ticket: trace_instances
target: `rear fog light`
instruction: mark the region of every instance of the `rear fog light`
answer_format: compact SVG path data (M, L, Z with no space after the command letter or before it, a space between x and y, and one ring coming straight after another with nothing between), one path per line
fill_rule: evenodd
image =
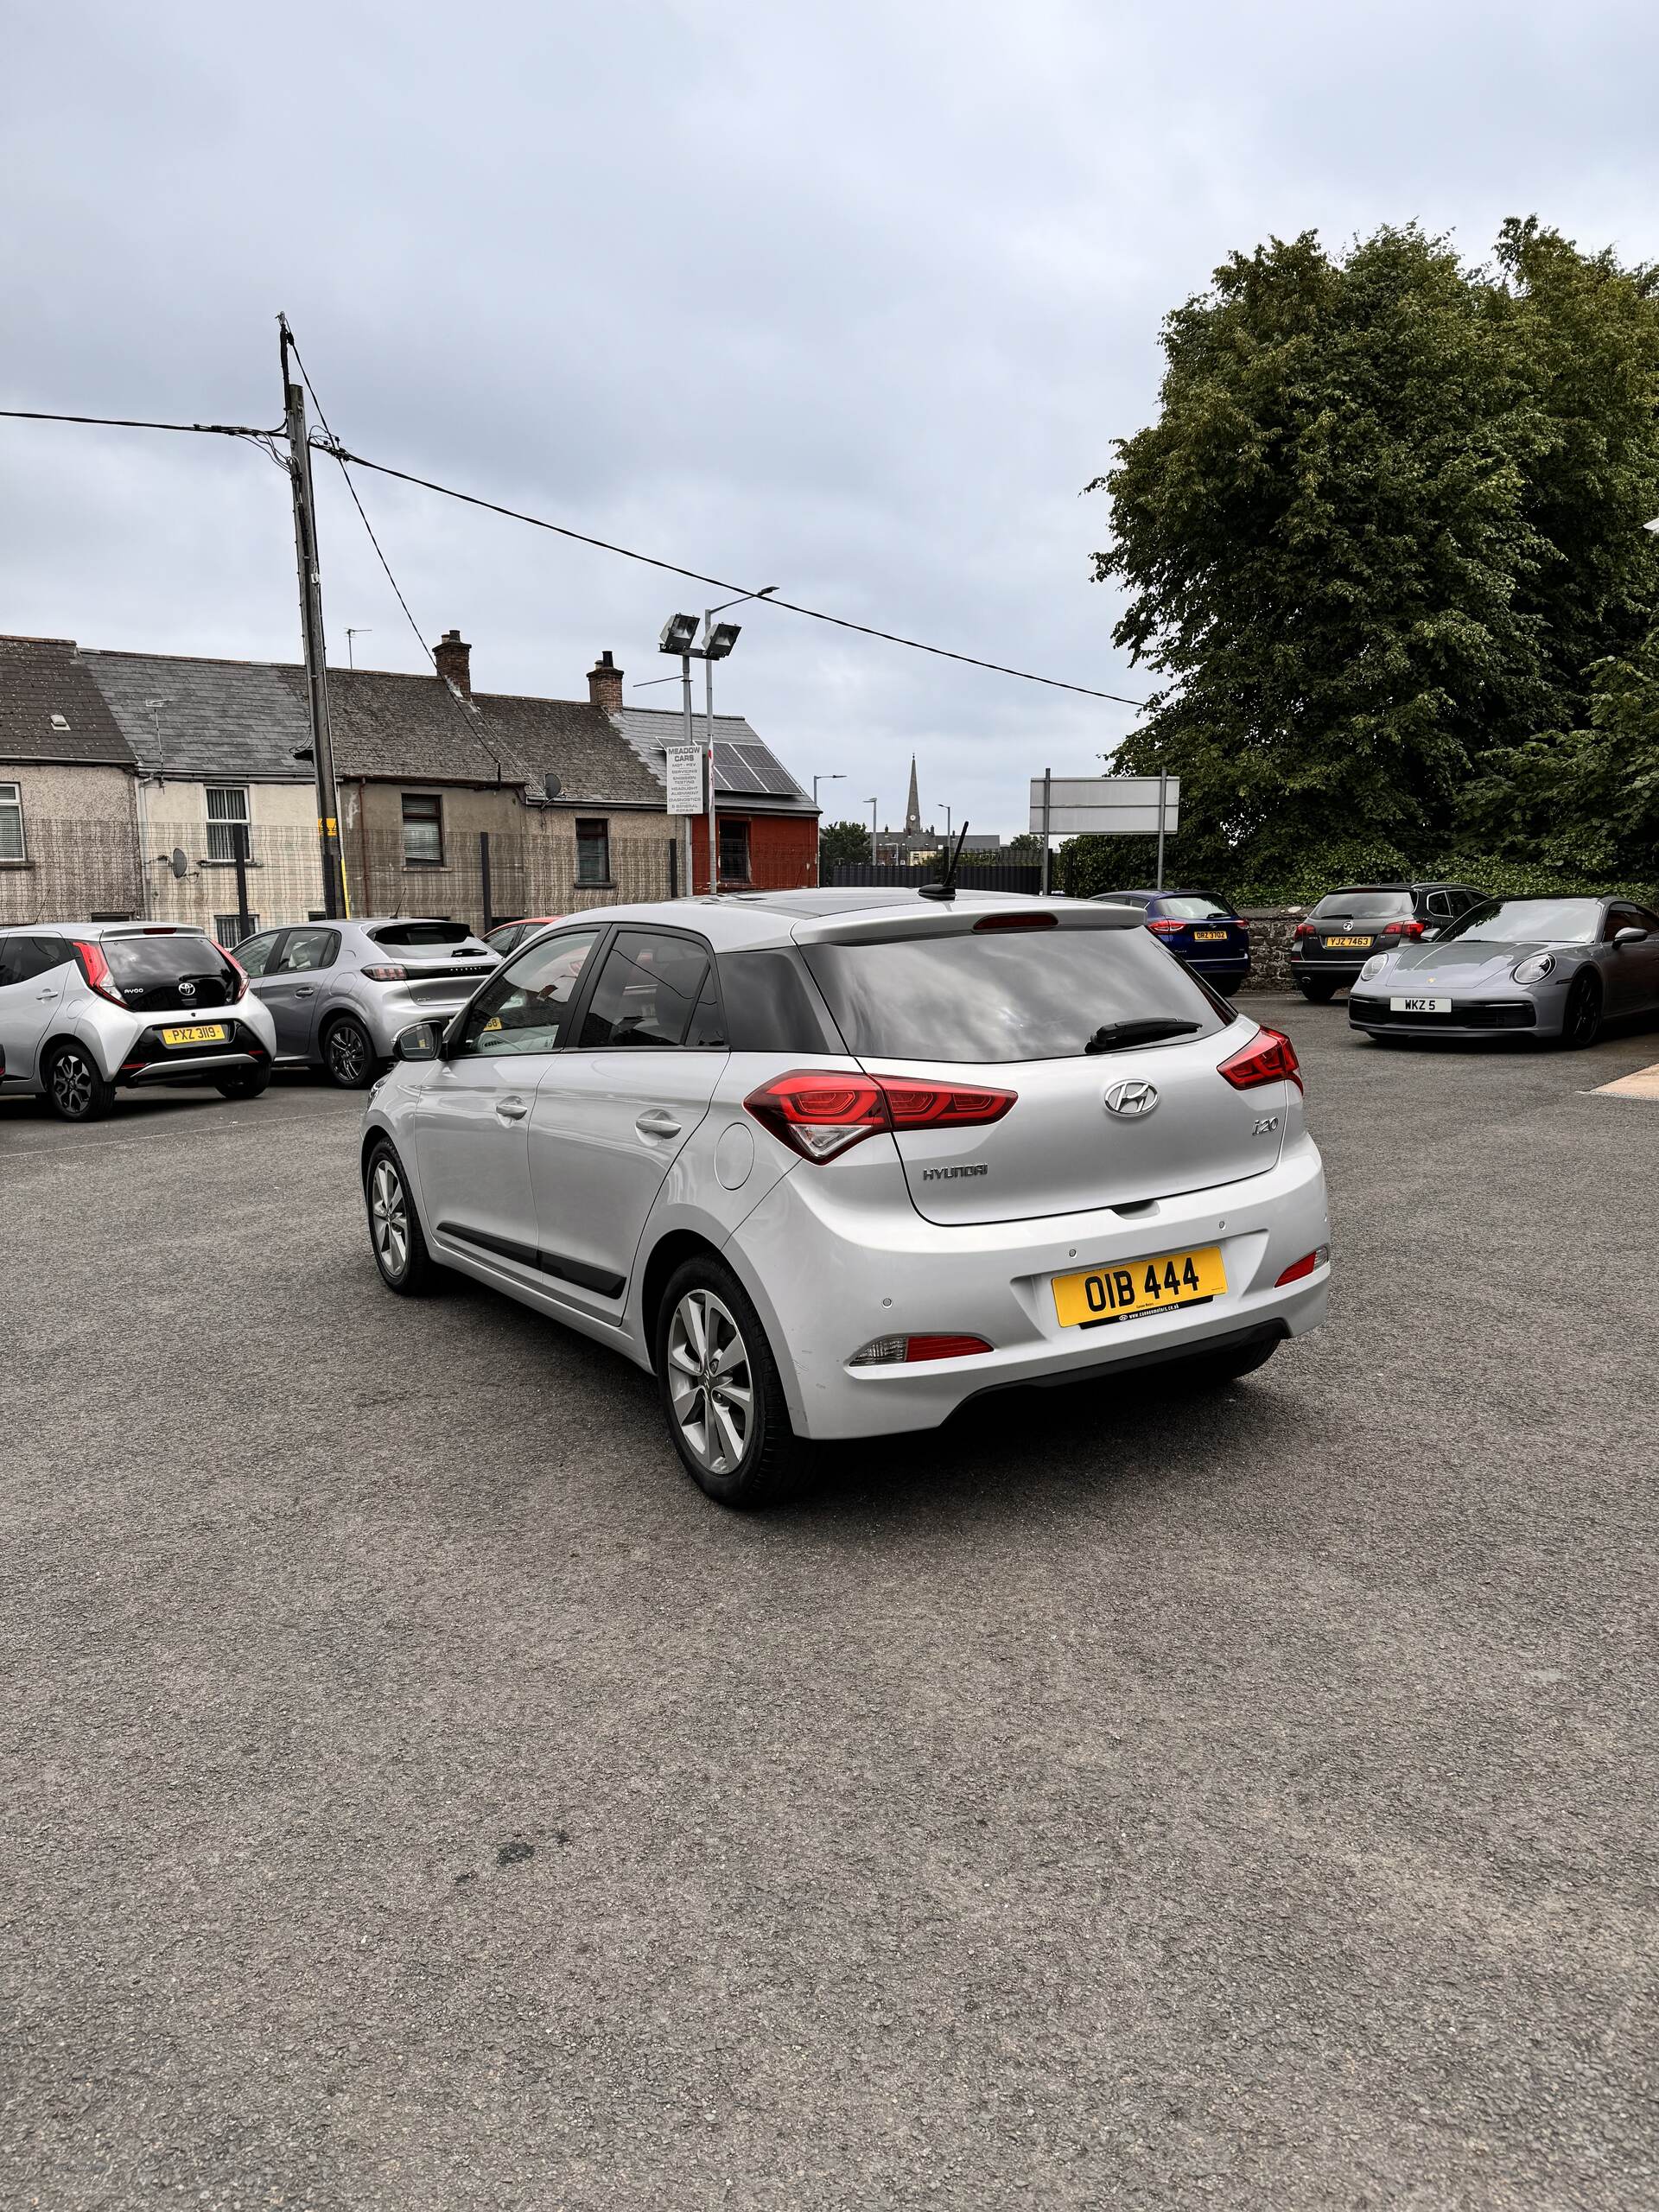
M1275 1287L1282 1287L1308 1276L1330 1260L1330 1246L1322 1245L1313 1251L1306 1254L1287 1268L1276 1280Z
M988 1353L993 1348L988 1342L976 1336L937 1334L912 1336L893 1335L874 1339L852 1356L849 1364L855 1366L902 1364L976 1356Z

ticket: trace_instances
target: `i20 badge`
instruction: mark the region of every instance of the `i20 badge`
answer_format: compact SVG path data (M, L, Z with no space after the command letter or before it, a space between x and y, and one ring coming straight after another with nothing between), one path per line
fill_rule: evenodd
M1112 1084L1103 1094L1103 1105L1108 1113L1121 1118L1142 1117L1154 1110L1158 1103L1159 1094L1154 1085L1144 1080L1128 1079Z

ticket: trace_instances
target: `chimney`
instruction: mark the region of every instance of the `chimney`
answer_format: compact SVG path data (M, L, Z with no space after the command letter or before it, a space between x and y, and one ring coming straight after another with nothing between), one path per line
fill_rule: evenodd
M613 664L612 652L608 648L601 653L595 665L588 674L590 703L607 715L621 715L623 705L623 671Z
M473 696L470 678L470 645L462 640L458 629L450 629L445 632L434 652L434 658L439 676L452 684L463 698L470 700Z

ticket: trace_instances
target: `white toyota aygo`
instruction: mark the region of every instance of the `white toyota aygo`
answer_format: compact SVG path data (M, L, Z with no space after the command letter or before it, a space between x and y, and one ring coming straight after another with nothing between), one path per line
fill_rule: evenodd
M932 1428L981 1394L1178 1362L1182 1377L1213 1382L1247 1373L1325 1317L1330 1267L1326 1193L1291 1044L1212 993L1144 929L1140 912L1082 901L807 889L620 907L566 918L518 950L441 1033L416 1023L368 1103L360 1157L373 1255L391 1290L421 1294L454 1268L618 1351L657 1376L671 1436L688 1471L714 1499L748 1507L777 1497L817 1442Z

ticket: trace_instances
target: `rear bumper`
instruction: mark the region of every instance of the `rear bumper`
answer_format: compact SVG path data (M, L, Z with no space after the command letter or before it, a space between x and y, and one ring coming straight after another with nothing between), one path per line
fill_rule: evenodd
M1326 1318L1330 1265L1281 1289L1275 1279L1289 1264L1331 1240L1321 1161L1316 1146L1305 1135L1289 1145L1275 1168L1257 1177L1154 1203L1128 1216L1110 1207L1062 1217L954 1230L926 1223L911 1209L842 1214L830 1178L806 1166L788 1173L745 1222L726 1249L766 1320L798 1430L815 1439L846 1439L935 1428L967 1401L992 1389L1087 1379L1217 1349L1266 1327L1299 1336ZM1053 1274L1210 1244L1222 1249L1228 1291L1207 1302L1081 1329L1059 1326L1050 1281ZM988 1355L900 1366L849 1368L857 1348L882 1334L976 1333L995 1347Z
M270 1065L269 1056L250 1051L224 1052L190 1058L171 1058L130 1070L124 1069L118 1079L123 1086L210 1082L227 1074L243 1073Z

